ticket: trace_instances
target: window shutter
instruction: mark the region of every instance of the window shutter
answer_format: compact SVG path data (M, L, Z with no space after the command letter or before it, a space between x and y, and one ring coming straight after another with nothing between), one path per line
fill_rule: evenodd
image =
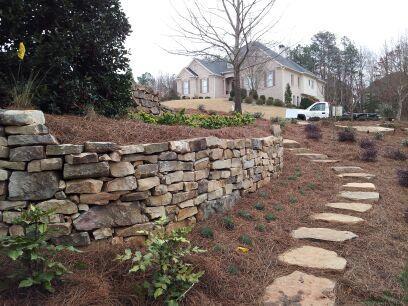
M264 76L264 88L268 87L267 86L267 74L265 71Z
M202 84L203 80L201 78L200 81L200 93L203 93L203 89Z
M190 91L190 80L188 80L188 94L192 93Z
M209 78L207 78L207 92L205 93L209 93L210 91L210 85Z
M272 73L273 77L273 86L277 85L276 84L275 78L276 74L274 69Z

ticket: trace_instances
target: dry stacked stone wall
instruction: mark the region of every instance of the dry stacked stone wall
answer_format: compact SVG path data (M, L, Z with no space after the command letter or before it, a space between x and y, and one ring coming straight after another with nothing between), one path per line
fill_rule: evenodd
M212 214L230 209L244 193L254 191L263 186L280 173L283 163L282 138L272 136L264 138L228 140L211 137L157 143L120 146L111 142L87 142L83 145L59 144L46 127L43 113L39 111L0 110L0 143L0 235L24 235L23 229L12 222L31 204L54 212L49 221L52 232L51 238L60 243L69 243L80 247L89 244L91 240L110 239L119 242L130 239L142 242L145 238L139 231L152 229L155 219L165 216L170 220L169 229L193 224L208 217Z
M133 93L134 109L138 112L143 112L155 115L159 115L165 112L171 112L171 110L160 103L160 99L158 94L153 92L152 90L146 87L138 85L135 85L133 89Z

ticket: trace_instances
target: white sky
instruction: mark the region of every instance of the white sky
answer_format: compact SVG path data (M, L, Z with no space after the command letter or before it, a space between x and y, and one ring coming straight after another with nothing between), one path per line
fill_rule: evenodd
M339 36L348 36L358 45L369 48L375 52L379 52L386 41L391 41L396 39L401 35L408 32L408 0L277 0L272 19L281 16L279 24L265 38L269 40L278 41L288 46L294 45L298 43L309 43L312 36L319 31L330 31ZM170 54L162 49L172 50L176 48L175 43L167 36L171 33L170 26L175 15L172 3L176 5L178 10L182 11L183 0L133 0L121 0L124 11L127 15L133 31L126 43L131 52L131 66L135 77L147 71L155 75L159 73L177 73L192 60L186 57Z

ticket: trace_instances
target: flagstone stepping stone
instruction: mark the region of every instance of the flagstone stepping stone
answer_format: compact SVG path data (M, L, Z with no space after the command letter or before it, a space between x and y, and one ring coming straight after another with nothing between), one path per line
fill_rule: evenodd
M306 126L304 125L309 125L310 123L306 121L298 121L297 124L299 125Z
M370 180L376 177L375 176L375 175L367 173L341 173L343 174L338 174L338 177L343 178L360 178Z
M328 159L324 159L322 160L312 160L312 162L319 163L337 163L341 161L339 160L332 160Z
M332 167L332 171L333 170L337 173L351 173L360 171L364 171L363 170L361 167L353 166L338 166L336 167Z
M294 140L288 139L283 139L283 147L286 148L300 148L300 143Z
M363 200L371 202L377 202L379 199L379 193L377 192L370 192L352 191L344 191L339 194L340 197L345 198L349 200L357 200L355 201Z
M314 305L331 306L335 306L335 290L336 282L329 279L308 274L299 271L295 271L288 275L277 278L266 289L261 303L266 306L279 305L289 305L310 306Z
M364 219L357 217L348 215L332 213L319 213L311 216L311 219L316 220L325 221L331 223L356 224L364 221Z
M372 183L348 183L342 186L343 188L358 189L369 189L376 190L376 186Z
M314 153L299 153L295 155L300 156L302 156L307 157L314 160L321 159L321 160L329 158L328 157L328 156L324 154Z
M289 148L288 150L294 153L308 153L310 150L306 148Z
M279 260L287 264L300 266L305 267L322 269L343 270L347 263L346 259L339 256L336 252L327 250L322 248L310 246L303 246L298 248L290 250L278 256Z
M311 239L329 241L337 242L341 242L352 239L358 237L357 235L349 231L342 231L326 228L311 228L301 227L291 232L291 236L296 239Z
M393 132L394 130L393 128L389 128L378 126L350 126L340 125L336 125L336 127L343 128L352 128L358 132L370 133L383 132Z
M340 202L336 203L329 203L325 205L325 206L337 209L347 210L359 212L365 212L371 209L372 207L372 205L371 204L361 203L351 203Z

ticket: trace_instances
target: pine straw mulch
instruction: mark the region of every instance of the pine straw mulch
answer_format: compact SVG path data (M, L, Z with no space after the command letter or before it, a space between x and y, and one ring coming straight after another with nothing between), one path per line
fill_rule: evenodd
M343 159L341 165L357 165L378 176L373 181L381 195L381 199L372 210L363 214L351 213L368 221L358 225L332 225L309 220L311 213L329 211L323 204L338 200L336 196L345 180L338 179L328 164L313 164L286 151L283 172L280 178L255 193L247 195L230 211L217 215L197 225L191 235L192 243L207 249L207 253L189 258L205 274L198 285L192 289L183 304L191 305L256 305L268 285L277 277L299 270L338 280L337 295L339 305L351 305L382 296L385 290L400 297L403 293L396 280L408 259L408 228L402 215L408 201L407 190L397 185L395 171L407 163L386 159L381 155L376 163L366 163L358 161L358 144L339 143L331 138L335 134L330 126L323 127L323 139L318 142L304 140L303 127L291 124L285 128L285 137L297 140L314 152L325 153L334 158ZM4 293L3 304L8 305L160 305L139 297L136 283L141 281L144 276L127 274L127 265L112 261L117 254L122 252L123 247L95 244L85 249L84 253L67 256L62 260L72 269L73 274L64 277L64 282L56 286L56 292L50 295L34 290L24 291L20 290ZM344 273L325 271L287 266L277 261L277 256L288 249L303 245L311 245L333 250L347 259L348 264ZM290 232L300 226L313 227L327 227L352 231L358 235L357 239L345 243L301 241L290 238ZM406 135L398 132L394 135L387 134L384 140L378 143L382 146L397 146ZM238 240L243 233L253 238L249 253L241 254L236 251L237 246L243 245ZM236 226L233 231L223 228L222 220L225 215L232 216ZM214 239L201 238L200 231L205 226L214 230ZM242 210L251 213L255 220L250 221L240 218L237 213ZM269 212L276 216L278 220L267 223L264 217ZM265 204L265 211L258 211L253 207L257 202ZM255 229L257 224L265 224L267 229L263 234ZM298 168L302 174L296 179L292 178ZM237 273L231 273L234 266Z
M265 137L270 135L269 128L269 122L266 120L257 120L254 124L240 127L229 127L213 130L183 126L154 125L135 120L125 119L115 119L99 116L89 119L85 117L69 115L60 116L58 115L46 115L46 124L52 134L57 137L60 143L82 144L87 141L108 141L115 142L122 145L128 144L149 143L153 143L192 138L214 136L226 139L232 139L258 137Z

